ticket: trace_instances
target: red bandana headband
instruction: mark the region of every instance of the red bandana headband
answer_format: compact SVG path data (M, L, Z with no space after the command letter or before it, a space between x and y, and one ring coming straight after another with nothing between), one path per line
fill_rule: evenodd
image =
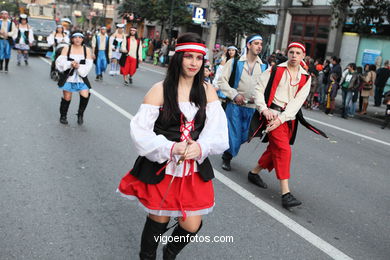
M305 54L306 52L306 50L304 45L300 43L296 42L293 42L289 44L287 49L293 48L294 47L302 49Z
M206 55L206 46L205 44L189 42L188 43L184 43L176 44L175 51L176 52L196 52Z

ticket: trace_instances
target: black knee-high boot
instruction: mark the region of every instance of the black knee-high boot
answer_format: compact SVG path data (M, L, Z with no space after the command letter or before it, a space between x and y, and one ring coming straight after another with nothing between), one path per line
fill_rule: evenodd
M0 71L4 70L3 69L3 60L0 60Z
M69 106L71 101L70 100L68 101L63 98L61 99L60 112L60 123L64 124L68 124L67 118L67 114Z
M9 59L5 59L5 72L8 72L8 69Z
M202 221L199 227L199 229L195 232L190 232L184 229L179 225L177 225L171 235L172 238L175 239L179 242L168 242L166 246L164 246L163 251L163 260L172 260L176 259L176 257L185 246L190 242L191 238L195 236L198 233L202 226Z
M384 129L385 129L390 122L390 104L387 104L387 107L385 113L385 119L383 124L381 128Z
M84 97L80 95L80 100L78 112L77 117L78 115L78 121L77 121L79 125L82 125L83 123L83 115L86 108L88 104L90 96L90 93L87 98Z
M158 247L158 242L157 238L167 231L167 226L169 222L165 223L160 223L155 221L148 217L147 217L144 228L142 233L141 242L141 249L139 255L141 260L155 260L156 258L156 251Z

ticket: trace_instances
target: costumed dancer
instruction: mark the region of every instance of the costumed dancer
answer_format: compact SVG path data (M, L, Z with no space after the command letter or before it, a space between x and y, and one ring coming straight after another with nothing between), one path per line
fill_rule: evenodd
M143 61L147 61L146 60L148 54L149 44L150 40L148 38L144 38L146 39L143 39L143 46L142 44L143 48L142 57Z
M62 18L61 21L61 26L62 24L64 28L64 32L69 38L70 34L70 28L72 25L72 23L70 19L68 18Z
M51 72L52 74L55 69L55 61L57 57L61 54L61 49L69 44L69 38L67 34L65 33L63 25L57 25L56 30L56 31L49 35L47 39L49 45L53 47L53 53L51 58L52 60Z
M255 106L253 97L254 93L254 87L258 84L260 76L263 70L261 60L258 56L262 49L262 37L259 35L251 35L246 40L246 52L238 59L231 59L225 64L220 77L217 83L222 92L229 100L226 107L226 115L228 120L229 134L229 149L225 151L222 157L223 161L222 168L227 171L231 171L231 167L230 162L238 153L241 145L248 140L248 131L252 116L255 111Z
M127 54L127 56L123 55L124 59L121 60L121 73L124 78L124 85L127 86L133 82L132 79L133 75L135 74L138 67L138 64L142 62L142 44L141 40L137 37L137 28L131 26L130 30L130 34L122 45L122 52Z
M14 35L15 39L15 47L17 50L17 65L20 66L21 64L22 56L24 59L25 65L28 65L28 52L34 41L34 36L32 27L28 24L28 19L26 14L21 14L19 18L19 23L17 27L17 31L18 30L16 35Z
M229 46L226 52L217 68L214 79L213 84L213 85L217 91L217 95L219 96L220 100L222 103L223 108L226 109L227 102L226 98L227 99L225 95L223 94L218 85L218 81L222 72L224 65L231 59L238 59L239 57L238 49L234 46Z
M325 113L331 116L333 116L334 111L335 109L335 105L337 94L339 88L339 84L337 82L337 74L334 73L329 76L330 81L329 85L327 89L326 104L326 108Z
M71 45L63 48L61 54L56 61L56 67L61 72L58 84L59 88L63 90L63 96L60 107L60 123L64 124L68 124L67 117L67 113L71 100L73 92L79 92L80 98L78 113L78 120L77 121L79 125L83 124L83 115L89 101L90 94L89 90L91 86L87 76L91 69L93 63L91 50L84 45L83 44L84 35L79 31L74 31L71 36Z
M7 11L3 10L2 12L1 10L0 29L0 72L3 72L3 64L5 59L5 63L4 72L8 72L8 66L11 55L11 48L14 43L13 38L16 33L16 27L14 23L8 19L9 15Z
M103 79L103 74L105 71L108 63L109 57L108 59L109 45L109 38L106 32L106 27L101 27L99 33L93 37L92 42L92 50L94 54L94 58L96 77L95 81L102 81Z
M253 121L258 121L259 127L253 132L261 134L268 133L263 142L269 141L269 145L259 160L256 167L248 173L248 178L250 182L262 188L267 188L267 186L259 176L259 172L264 169L270 170L275 169L277 178L280 180L280 185L282 197L282 206L288 208L297 206L302 203L290 193L289 185L290 173L291 151L290 144L294 144L297 128L297 120L306 127L313 131L326 137L324 133L307 123L303 118L301 108L310 92L311 78L301 64L306 52L304 44L300 42L293 42L288 45L288 61L271 68L261 75L259 82L255 89L255 103L259 112L254 115Z
M126 35L124 33L124 24L117 24L117 28L116 32L112 35L111 36L109 42L109 56L111 63L109 74L109 75L113 76L115 75L119 75L120 71L119 61L122 53L121 52L121 48L122 42L126 39Z
M139 255L141 259L155 259L158 242L156 238L166 232L170 217L178 217L178 224L174 229L171 235L175 241L167 243L163 250L163 259L175 259L176 255L187 245L200 229L202 225L202 216L211 212L215 204L212 180L214 176L213 169L208 158L209 155L222 153L228 146L228 133L226 117L214 89L210 84L204 83L203 77L204 57L206 53L206 46L202 44L199 35L192 33L187 33L180 36L173 56L168 68L165 80L154 85L144 98L144 102L131 122L131 136L139 156L135 163L134 168L121 180L118 190L122 196L139 201L141 206L148 214L141 238L141 249Z

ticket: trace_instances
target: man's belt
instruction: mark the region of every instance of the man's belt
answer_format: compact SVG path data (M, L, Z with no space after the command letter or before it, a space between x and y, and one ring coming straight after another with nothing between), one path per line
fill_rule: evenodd
M286 110L284 108L280 106L273 103L271 103L270 108L271 109L281 112L283 112Z

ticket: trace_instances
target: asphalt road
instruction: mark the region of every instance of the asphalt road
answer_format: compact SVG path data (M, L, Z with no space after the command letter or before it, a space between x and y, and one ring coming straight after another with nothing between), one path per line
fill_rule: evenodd
M137 259L141 233L146 214L135 203L122 198L115 192L120 179L132 166L136 157L129 135L129 115L135 115L144 95L155 82L163 79L164 69L146 64L141 65L131 87L123 87L121 78L105 76L103 82L94 83L95 72L90 73L94 91L112 102L111 106L95 95L92 96L86 112L84 126L77 126L78 97L74 97L68 114L69 126L63 126L58 121L61 92L49 78L49 65L40 57L31 57L29 66L16 67L15 54L10 65L10 73L0 75L0 259ZM349 257L355 259L390 259L390 178L390 129L381 130L377 124L356 119L344 120L338 117L329 117L319 111L303 111L306 117L317 121L313 122L330 136L329 140L317 136L301 127L293 151L291 187L293 194L303 201L303 205L289 212L280 206L279 186L273 172L261 175L270 188L263 190L248 183L246 175L266 146L256 141L244 146L232 163L233 172L225 172L220 169L220 156L212 157L213 166L220 172L215 180L216 206L214 211L204 218L204 226L199 236L232 236L235 241L228 243L194 243L187 246L177 259L325 259ZM124 110L120 114L118 107Z

